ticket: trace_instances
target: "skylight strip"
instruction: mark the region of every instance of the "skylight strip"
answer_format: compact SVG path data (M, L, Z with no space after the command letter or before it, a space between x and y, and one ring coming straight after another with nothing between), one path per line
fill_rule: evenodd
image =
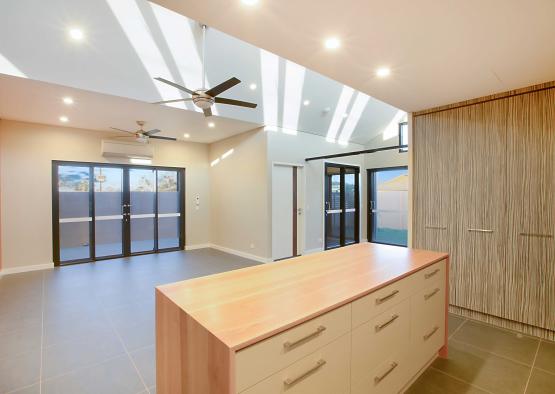
M279 71L279 56L261 49L260 50L261 72L263 103L264 120L265 126L268 126L272 128L277 128L278 122L278 93Z
M369 96L361 92L358 92L355 101L347 119L344 125L341 133L338 139L339 143L343 144L347 144L357 126L369 100Z
M345 85L344 84L338 101L336 106L335 111L326 136L327 141L331 142L335 142L340 127L343 120L343 116L346 112L348 106L354 93L353 89Z
M14 76L18 77L27 78L27 76L12 63L0 53L0 73Z
M398 110L392 119L382 132L383 136L383 140L387 140L398 136L399 130L399 124L407 115L406 111Z
M299 119L304 81L306 69L303 67L293 62L287 60L286 62L284 95L283 108L283 128L291 130L298 130Z

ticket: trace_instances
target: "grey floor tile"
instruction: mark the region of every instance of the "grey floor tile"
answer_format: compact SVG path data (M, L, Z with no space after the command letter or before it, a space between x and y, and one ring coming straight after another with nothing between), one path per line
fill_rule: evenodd
M521 362L531 366L537 349L538 339L484 324L472 321L468 321L451 337L455 340L473 345L481 348L484 350Z
M131 353L130 354L137 368L147 387L155 386L156 382L156 362L155 347L150 345L149 347L138 350Z
M451 336L461 325L465 320L464 318L450 313L448 315L448 335Z
M72 320L63 320L50 323L44 325L44 330L43 347L49 347L64 342L76 340L83 338L100 337L98 336L108 335L113 332L108 319L105 315L101 315L90 318L79 318Z
M113 330L100 333L97 336L85 337L70 341L63 342L43 349L43 379L46 379L64 374L76 369L99 363L126 352L116 334Z
M52 379L43 382L43 386L42 393L49 394L135 394L141 391L144 387L128 356L124 355L94 366L77 370L71 373Z
M152 387L151 387L148 389L150 393L151 394L156 394L156 387L154 386Z
M118 330L118 332L122 339L126 348L129 352L155 344L155 331L154 322L151 322L128 327L122 331Z
M536 361L534 366L548 371L554 373L555 373L555 342L550 342L542 341L540 345Z
M455 379L439 371L432 368L428 368L413 384L406 392L406 394L447 394L445 393L454 394L487 394L487 392Z
M0 360L0 394L29 386L39 381L40 373L40 350L36 350L28 353Z
M451 340L449 344L449 357L446 359L439 358L432 364L434 368L438 369L465 382L478 386L492 393L507 394L522 394L524 390L529 374L530 368L523 365L501 357L496 356L463 343Z
M11 332L33 328L37 328L40 330L42 323L42 313L39 312L30 314L22 313L17 312L7 313L0 315L0 335L4 335Z
M34 326L15 331L10 332L0 336L0 359L11 358L18 355L27 353L36 349L40 349L41 339L41 326Z
M40 385L41 384L37 383L30 386L25 387L11 392L8 394L40 394Z
M551 394L555 393L555 374L551 374L534 368L531 376L529 384L527 389L526 394Z

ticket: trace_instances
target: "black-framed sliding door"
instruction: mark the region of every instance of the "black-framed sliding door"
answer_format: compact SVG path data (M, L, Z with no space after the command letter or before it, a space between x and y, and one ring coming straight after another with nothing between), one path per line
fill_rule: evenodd
M185 241L185 170L180 168L155 167L54 161L53 166L53 180L52 184L53 202L53 252L54 262L58 265L69 264L135 255L184 249Z
M325 249L331 249L359 242L360 237L359 234L360 206L359 195L359 167L327 163L325 164L325 209L324 213L325 219Z

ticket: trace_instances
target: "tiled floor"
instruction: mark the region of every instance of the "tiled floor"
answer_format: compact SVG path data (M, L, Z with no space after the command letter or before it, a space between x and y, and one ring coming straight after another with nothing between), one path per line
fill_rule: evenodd
M243 267L255 264L251 261L209 249L142 256L66 267L59 269L7 276L0 280L0 393L33 394L37 393L58 394L124 394L155 393L154 322L154 286L161 284ZM494 393L507 394L516 393L539 394L555 393L555 344L450 315L450 354L447 360L438 359L413 385L407 393L444 394L469 393L473 394Z
M435 394L458 393L481 394L487 393L512 394L555 394L555 343L542 340L451 315L449 319L449 359L437 359L411 387L406 394Z
M0 280L0 393L33 394L37 393L58 394L118 394L155 393L154 322L154 286L200 276L255 265L252 261L210 249L149 255L64 267L59 269L6 276Z

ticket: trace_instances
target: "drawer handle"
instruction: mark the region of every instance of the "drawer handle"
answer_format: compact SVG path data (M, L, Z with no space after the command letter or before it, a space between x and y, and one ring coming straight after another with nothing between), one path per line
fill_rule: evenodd
M428 225L424 227L427 229L443 230L447 230L447 227L445 226L436 226Z
M397 319L399 318L399 315L395 314L396 315L392 315L390 319L386 322L375 326L375 331L378 332L385 328L391 324Z
M389 375L398 365L398 363L396 362L392 362L388 370L381 375L375 377L374 380L375 384L377 384L379 383Z
M297 383L304 379L318 370L326 364L326 362L324 359L320 359L315 365L305 372L294 378L289 378L285 380L283 382L286 389L291 387Z
M430 293L424 295L424 298L426 301L438 293L440 290L441 289L437 288Z
M434 271L427 273L424 275L426 280L427 279L428 279L434 276L439 272L440 272L440 269L438 268L437 267Z
M470 232L488 233L493 233L493 230L489 229L470 228L469 229L468 227L467 231Z
M317 336L326 330L326 327L321 325L321 326L316 327L318 328L313 332L297 340L293 341L288 341L283 344L283 345L286 350L290 350L307 341Z
M424 341L426 341L430 338L438 331L439 327L437 326L435 326L431 331L423 336Z
M533 233L529 233L521 232L519 235L527 237L531 237L546 238L553 238L553 235L549 234Z
M394 290L388 295L381 298L377 298L376 300L376 304L378 305L381 304L386 301L392 298L399 293L399 290Z

